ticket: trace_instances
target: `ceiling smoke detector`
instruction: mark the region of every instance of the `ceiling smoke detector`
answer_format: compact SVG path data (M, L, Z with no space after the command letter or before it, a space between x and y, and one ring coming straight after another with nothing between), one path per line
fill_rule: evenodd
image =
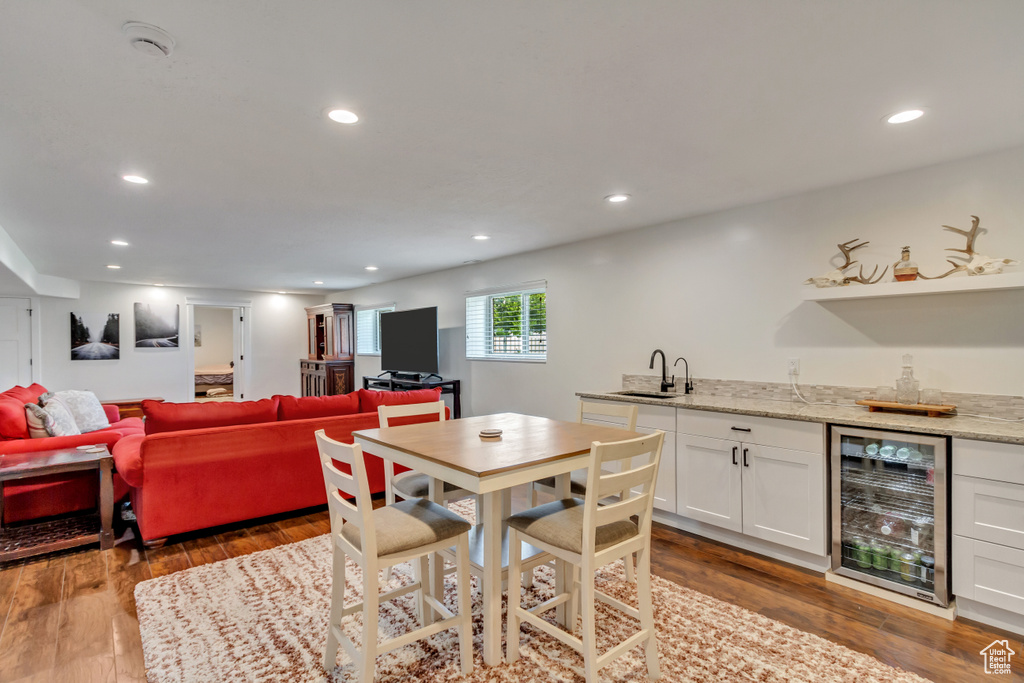
M141 22L127 22L122 27L122 31L127 37L131 46L142 53L156 57L167 57L172 53L175 43L173 37L159 27Z

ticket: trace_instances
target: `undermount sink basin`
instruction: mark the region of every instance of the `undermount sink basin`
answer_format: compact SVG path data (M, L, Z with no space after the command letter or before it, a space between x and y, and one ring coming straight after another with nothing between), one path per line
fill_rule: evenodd
M647 391L620 391L616 392L611 392L617 395L636 397L663 399L669 399L678 397L678 395L674 393Z

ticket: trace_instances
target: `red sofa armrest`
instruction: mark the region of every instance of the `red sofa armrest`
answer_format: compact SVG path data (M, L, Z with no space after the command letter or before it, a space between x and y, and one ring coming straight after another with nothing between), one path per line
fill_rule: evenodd
M115 465L117 471L128 485L136 488L142 486L143 480L143 469L141 453L142 444L145 437L142 433L121 438L114 446L112 452Z
M35 452L53 449L75 448L82 445L99 444L104 444L109 447L118 441L122 435L116 431L102 430L95 432L70 436L50 437L16 440L11 440L0 442L0 453L6 453L10 454Z
M120 420L120 410L118 406L105 404L102 406L105 413L108 420L112 425Z

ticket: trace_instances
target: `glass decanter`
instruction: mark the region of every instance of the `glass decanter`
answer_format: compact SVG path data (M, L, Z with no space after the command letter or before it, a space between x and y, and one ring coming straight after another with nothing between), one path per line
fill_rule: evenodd
M905 354L903 357L903 369L902 376L896 381L896 399L898 403L905 405L918 405L920 392L919 389L921 383L913 377L912 358L912 354Z
M894 276L897 281L912 281L917 279L918 275L918 267L916 263L910 260L910 246L904 246L901 255L901 260L894 264Z

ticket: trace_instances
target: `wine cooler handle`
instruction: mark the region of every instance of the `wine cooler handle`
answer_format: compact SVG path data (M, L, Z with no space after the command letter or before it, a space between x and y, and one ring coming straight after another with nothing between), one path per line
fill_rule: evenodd
M734 465L738 465L737 456L738 446L734 446L733 448L732 446L732 464Z
M733 426L730 430L749 433L752 431L751 428L745 428Z
M749 449L747 448L743 448L743 466L745 467L749 467L748 457L748 453Z

